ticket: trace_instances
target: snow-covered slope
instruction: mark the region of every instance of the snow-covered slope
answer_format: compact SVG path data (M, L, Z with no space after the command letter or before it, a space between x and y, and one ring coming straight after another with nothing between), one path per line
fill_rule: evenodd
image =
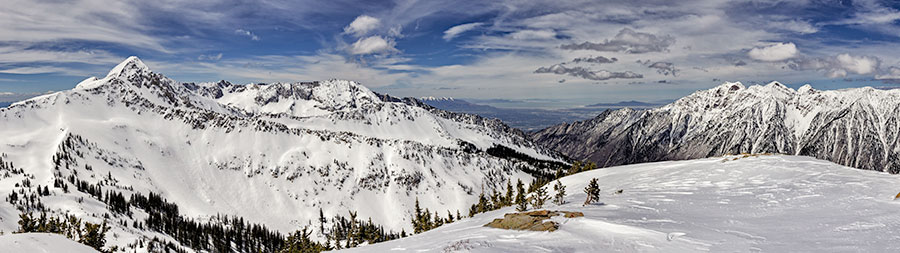
M83 253L92 253L99 252L85 245L78 243L58 234L38 233L24 233L22 234L12 234L0 236L0 251L5 252L34 253L55 253L60 252Z
M394 231L409 230L408 214L417 196L423 206L438 211L465 211L482 189L489 191L504 184L509 179L532 179L523 169L540 170L533 165L519 160L493 156L484 150L501 145L538 159L560 161L553 153L536 147L522 132L508 127L496 120L488 120L472 115L450 113L376 94L356 82L339 80L315 82L236 85L226 82L194 84L180 83L153 72L135 56L116 66L105 78L87 78L73 89L30 99L0 110L0 152L3 160L25 171L0 177L0 194L7 196L14 191L31 191L35 185L48 186L60 180L72 190L66 193L59 187L50 188L50 196L38 197L51 213L71 213L97 223L107 211L104 203L74 189L68 179L72 177L127 195L156 193L179 206L181 214L203 221L218 214L238 216L283 232L293 231L318 219L320 208L329 217L356 211L361 219L367 218ZM113 230L119 237L109 239L112 244L124 246L147 233L119 226L117 222L141 221L142 216L113 218ZM16 229L18 210L8 201L0 204L0 231L8 232ZM31 181L31 187L24 187L25 177Z
M359 252L574 252L894 252L900 250L900 202L893 199L899 190L900 176L855 169L804 156L731 156L693 160L650 163L612 167L571 175L560 180L567 188L567 204L560 206L551 203L546 209L584 212L585 217L570 219L555 218L560 223L560 230L553 232L516 231L482 227L486 223L514 210L507 208L486 213L410 237L349 250ZM592 178L597 178L601 189L600 204L582 206L585 196L582 190ZM547 192L554 194L551 184ZM624 193L613 194L620 188Z
M869 87L839 90L819 91L807 85L793 91L776 81L763 86L757 85L746 87L740 83L725 83L713 89L700 91L660 108L640 111L625 109L604 112L594 119L555 126L533 133L532 137L538 142L577 159L592 160L603 166L678 159L689 159L730 154L767 152L810 156L857 168L900 173L900 90L878 90Z

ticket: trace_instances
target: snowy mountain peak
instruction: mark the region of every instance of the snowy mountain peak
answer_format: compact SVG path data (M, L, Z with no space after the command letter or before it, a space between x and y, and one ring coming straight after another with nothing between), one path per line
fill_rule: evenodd
M724 82L724 83L710 90L729 92L733 91L742 90L746 88L741 82Z
M131 56L126 59L115 67L108 73L107 78L119 76L120 77L131 73L140 72L150 72L149 67L141 61L137 56Z
M785 86L781 83L777 81L773 81L769 83L764 86L771 87L787 87Z
M812 94L817 92L810 84L806 84L797 89L797 92L800 94Z
M153 89L163 89L172 92L176 89L181 89L181 87L176 87L176 82L160 74L152 72L147 65L142 62L138 57L131 56L110 70L106 76L102 79L94 77L85 79L76 86L75 90L83 90L92 89L104 86L108 86L129 89L133 89L127 87L132 87L136 88L145 87Z

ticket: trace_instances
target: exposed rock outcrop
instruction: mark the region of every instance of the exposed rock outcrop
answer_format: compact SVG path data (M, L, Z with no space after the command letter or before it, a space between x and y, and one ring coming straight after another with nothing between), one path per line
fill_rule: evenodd
M566 218L584 217L584 214L580 212L558 211L538 210L529 212L511 213L505 214L504 218L496 219L484 226L487 227L517 230L544 231L554 231L559 228L559 224L556 222L547 220L554 216L557 216L561 214Z

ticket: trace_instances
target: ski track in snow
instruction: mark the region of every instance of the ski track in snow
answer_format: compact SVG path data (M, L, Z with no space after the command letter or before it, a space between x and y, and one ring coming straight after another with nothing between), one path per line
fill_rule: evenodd
M352 252L386 252L390 250L416 252L752 252L833 252L850 251L873 252L897 252L900 248L900 203L892 199L900 189L900 176L855 169L808 157L775 155L744 158L724 162L719 158L651 163L615 167L580 173L560 179L568 191L567 204L560 206L549 204L545 209L585 212L585 217L571 219L553 218L561 223L560 231L552 232L514 231L481 227L486 223L515 210L510 207L482 214L407 238L348 250ZM581 206L585 196L581 191L594 176L600 180L602 205ZM549 194L553 195L552 184L547 186ZM612 194L619 189L625 190L622 194Z

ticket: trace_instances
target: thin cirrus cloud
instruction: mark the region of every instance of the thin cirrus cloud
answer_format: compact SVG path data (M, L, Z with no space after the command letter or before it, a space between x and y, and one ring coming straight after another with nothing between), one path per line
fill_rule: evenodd
M0 6L0 34L3 41L13 41L29 43L38 43L52 41L65 41L74 40L95 41L111 43L163 52L171 52L164 45L166 39L146 34L152 28L142 24L135 17L140 12L134 5L126 1L116 1L112 2L96 0L61 1L44 1L10 0ZM59 10L66 10L62 14Z
M222 59L223 55L223 53L217 53L219 54L211 55L199 55L197 59L201 61L217 61Z
M34 63L74 63L97 64L115 64L121 61L121 58L107 51L99 50L58 50L36 49L21 45L9 45L7 46L0 46L0 63L11 64Z
M484 24L480 22L475 22L473 23L469 23L457 25L450 28L444 31L442 36L444 40L449 41L455 38L459 35L468 31L473 30Z
M70 69L57 67L47 66L39 66L37 67L17 67L5 69L0 69L0 73L9 74L35 74L56 73L64 73L76 75L81 73L73 73Z

